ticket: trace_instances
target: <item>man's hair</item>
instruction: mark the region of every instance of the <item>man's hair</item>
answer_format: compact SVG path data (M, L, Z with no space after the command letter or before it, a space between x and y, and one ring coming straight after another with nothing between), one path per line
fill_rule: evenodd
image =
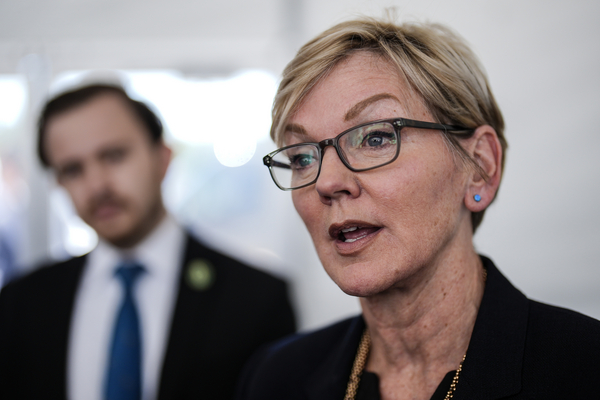
M487 77L477 58L462 38L448 28L438 24L405 23L401 24L370 18L364 18L341 23L327 30L303 46L285 69L273 104L271 134L274 141L281 146L284 127L314 86L331 72L334 67L359 51L366 51L380 57L396 68L398 73L421 98L436 122L472 128L487 124L495 129L502 147L502 169L504 164L504 156L507 145L504 135L504 120L490 88ZM488 178L474 159L468 155L455 136L444 132L444 137L454 155L462 162L480 172L483 178ZM484 211L472 213L473 232L478 227L483 217Z
M58 115L76 108L100 96L108 94L115 95L122 99L129 107L134 114L144 125L152 142L157 143L162 140L163 128L161 121L151 109L145 103L131 99L123 88L119 86L110 84L92 84L63 93L55 97L46 103L40 115L38 122L38 132L37 150L39 158L43 166L50 167L44 144L48 122L54 117Z

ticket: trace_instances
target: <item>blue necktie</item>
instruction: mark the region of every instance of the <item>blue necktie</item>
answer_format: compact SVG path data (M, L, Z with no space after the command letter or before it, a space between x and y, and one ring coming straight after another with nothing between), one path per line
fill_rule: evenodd
M105 400L141 400L141 338L139 318L137 309L133 295L133 290L136 280L145 269L137 263L130 263L122 265L116 269L115 274L120 280L123 285L124 291L123 301L117 312L109 355L109 361L106 380Z

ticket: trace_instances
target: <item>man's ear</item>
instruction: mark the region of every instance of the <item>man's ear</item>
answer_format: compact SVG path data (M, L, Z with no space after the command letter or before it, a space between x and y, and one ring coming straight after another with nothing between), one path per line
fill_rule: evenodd
M165 177L168 167L170 163L172 154L172 150L165 144L162 139L157 145L158 158L160 171L161 181Z
M470 174L467 190L465 194L465 205L471 212L477 212L482 211L487 208L494 198L497 190L500 183L502 171L502 148L496 132L490 125L484 125L477 128L473 136L469 141L470 145L467 150L480 167L482 171L473 170ZM482 176L481 172L485 172L486 176Z

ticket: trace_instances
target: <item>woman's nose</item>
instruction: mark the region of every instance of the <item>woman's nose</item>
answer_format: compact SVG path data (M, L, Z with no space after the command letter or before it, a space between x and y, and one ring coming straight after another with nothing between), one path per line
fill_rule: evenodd
M345 196L356 197L360 194L360 187L356 179L356 174L346 167L333 147L328 147L323 150L321 169L320 173L315 185L321 201L325 204L329 205L335 200Z

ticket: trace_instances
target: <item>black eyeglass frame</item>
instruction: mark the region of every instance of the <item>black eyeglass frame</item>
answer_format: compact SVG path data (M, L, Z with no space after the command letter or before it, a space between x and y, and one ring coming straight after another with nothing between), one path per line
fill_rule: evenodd
M278 188L284 191L294 190L309 186L315 183L318 179L321 170L324 151L327 146L333 146L338 156L344 165L350 170L354 172L361 172L375 169L390 164L396 160L400 152L401 134L401 130L406 127L423 129L438 130L466 137L471 136L475 131L475 129L452 125L443 124L400 118L392 118L373 121L358 125L348 129L342 132L335 137L323 140L319 142L307 142L295 144L277 149L263 157L263 164L268 167L271 177ZM339 138L352 131L365 126L372 125L379 123L391 123L398 138L397 143L397 149L393 158L382 164L371 167L359 169L353 168L346 159L342 150L339 146ZM280 152L288 149L307 145L313 145L319 149L319 165L317 173L313 180L300 186L289 188L282 187L278 182L273 171L272 167L278 167L286 169L291 169L289 165L283 164L273 159L274 156Z

